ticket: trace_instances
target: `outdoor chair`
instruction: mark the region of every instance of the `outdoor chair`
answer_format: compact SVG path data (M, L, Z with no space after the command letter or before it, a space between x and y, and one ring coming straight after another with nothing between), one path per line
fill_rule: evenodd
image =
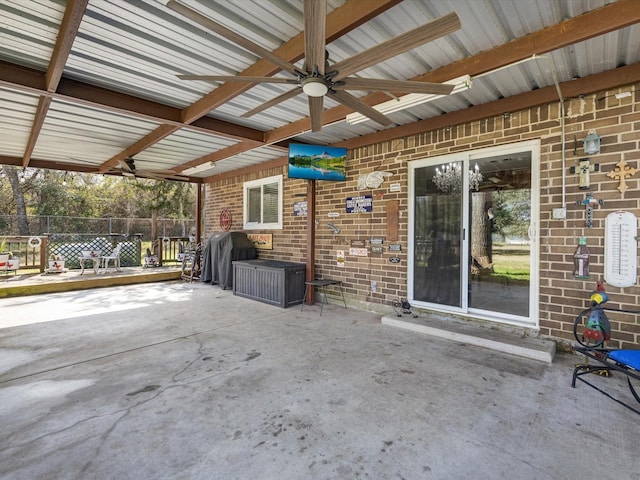
M582 354L586 357L586 362L575 367L573 372L572 385L575 389L577 379L603 394L609 398L640 415L640 407L635 408L612 395L608 392L583 378L586 374L594 374L604 377L609 377L613 372L617 372L625 376L632 395L636 402L640 403L640 395L632 383L632 379L640 382L640 349L610 349L604 347L605 341L609 339L609 323L604 311L613 311L634 314L639 314L640 310L627 310L605 307L598 305L581 312L574 321L573 330L574 336L578 344L573 347L575 351ZM596 362L589 365L589 360Z
M120 252L122 247L122 243L118 243L109 256L101 256L101 265L102 273L106 273L108 270L110 260L113 262L113 266L116 271L121 271L120 264Z
M7 254L0 254L0 272L4 272L5 274L8 272L9 268L9 255Z

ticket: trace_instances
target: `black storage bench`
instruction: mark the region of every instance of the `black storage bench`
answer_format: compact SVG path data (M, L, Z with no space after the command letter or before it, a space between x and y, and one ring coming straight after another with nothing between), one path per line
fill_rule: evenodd
M233 261L233 294L239 296L249 298L284 308L300 304L304 301L306 264L285 261L257 259L253 260Z

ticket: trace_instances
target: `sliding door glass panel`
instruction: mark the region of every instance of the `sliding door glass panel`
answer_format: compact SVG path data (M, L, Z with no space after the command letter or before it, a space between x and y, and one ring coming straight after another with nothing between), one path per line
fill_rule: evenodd
M414 264L413 299L420 301L457 307L461 307L461 262L462 192L461 162L450 164L435 165L416 169L415 176L414 216L415 220L414 233ZM442 179L445 174L448 180Z
M531 253L528 233L531 222L531 161L530 152L523 152L497 158L473 159L484 177L477 191L471 190L469 222L470 239L468 304L470 308L528 317L530 301L530 279Z

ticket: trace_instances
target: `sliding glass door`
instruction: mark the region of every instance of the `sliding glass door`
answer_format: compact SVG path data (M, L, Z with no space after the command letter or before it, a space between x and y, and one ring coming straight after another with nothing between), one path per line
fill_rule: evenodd
M538 142L526 143L413 162L410 168L411 196L410 207L410 239L409 291L411 303L518 324L537 324L537 246L535 227L537 220L537 184Z

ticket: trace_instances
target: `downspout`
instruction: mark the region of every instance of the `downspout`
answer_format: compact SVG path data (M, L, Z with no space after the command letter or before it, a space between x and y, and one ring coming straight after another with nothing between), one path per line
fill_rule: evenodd
M552 78L560 101L560 115L561 137L562 186L562 194L561 207L563 210L563 218L566 218L566 161L565 146L566 142L565 129L565 113L564 98L561 91L554 62L548 55L533 55L533 59L545 59L550 62Z
M564 98L561 91L557 76L557 72L552 58L546 55L539 55L535 54L529 57L518 61L477 75L471 78L473 80L514 66L534 60L545 59L550 63L551 69L552 79L557 91L560 102L560 115L561 137L562 172L562 196L561 205L563 212L562 218L566 218L566 166L565 145L566 141L565 136L565 113Z

